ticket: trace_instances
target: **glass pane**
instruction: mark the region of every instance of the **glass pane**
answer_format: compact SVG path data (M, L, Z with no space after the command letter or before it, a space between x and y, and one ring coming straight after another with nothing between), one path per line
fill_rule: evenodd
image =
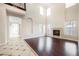
M11 24L10 24L9 28L9 32L10 38L15 37L19 37L19 24L13 23Z
M68 21L64 22L67 23L65 25L65 29L64 34L67 35L71 35L76 36L77 34L76 30L77 24L75 23L78 23L74 20L72 21Z
M15 37L19 37L19 33L20 27L19 29L21 22L21 18L19 17L13 16L9 16L9 37L11 38Z

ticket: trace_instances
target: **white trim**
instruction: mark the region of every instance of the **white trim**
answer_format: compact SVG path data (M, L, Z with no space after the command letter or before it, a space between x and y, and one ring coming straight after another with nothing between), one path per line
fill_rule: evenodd
M60 37L56 36L48 36L50 37L62 39L66 40L77 41L78 43L78 40L76 40L72 39L72 40L69 38L65 38L58 36Z
M24 39L34 38L38 37L45 36L44 34L23 34L21 38Z
M34 54L35 56L39 56L38 55L34 50L35 49L32 49L30 45L27 43L27 45L31 50ZM25 39L24 42L26 43Z

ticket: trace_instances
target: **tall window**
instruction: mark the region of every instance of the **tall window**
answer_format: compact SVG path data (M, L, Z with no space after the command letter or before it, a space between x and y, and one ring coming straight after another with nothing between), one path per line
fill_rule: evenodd
M77 35L76 28L77 25L75 20L71 21L66 21L65 25L64 34L67 35L76 36Z
M9 37L11 38L15 37L19 37L19 33L21 20L19 17L11 16L9 16Z
M47 16L50 16L51 12L51 8L47 8Z
M40 7L40 15L43 15L43 7Z
M45 20L46 21L45 24L41 24L39 25L39 32L45 34L48 31L49 33L52 33L50 31L51 30L52 24L47 24L47 21L48 19ZM46 16L46 18L51 15L51 8L45 8L44 10L43 7L40 7L40 15L42 15L42 16L45 15ZM44 11L47 12L44 14ZM45 14L46 14L46 15Z
M19 37L19 24L14 23L10 24L9 28L10 26L9 31L10 38L15 37Z

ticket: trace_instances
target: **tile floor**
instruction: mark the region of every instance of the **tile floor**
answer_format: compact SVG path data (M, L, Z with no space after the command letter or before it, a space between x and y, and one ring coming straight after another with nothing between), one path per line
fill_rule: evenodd
M7 44L3 45L0 45L0 56L33 56L37 55L28 45L24 40L20 39L9 39Z

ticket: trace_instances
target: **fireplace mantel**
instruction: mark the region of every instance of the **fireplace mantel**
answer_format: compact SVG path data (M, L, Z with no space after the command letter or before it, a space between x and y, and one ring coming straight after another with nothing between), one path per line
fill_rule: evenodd
M53 33L53 37L57 38L61 38L62 36L62 30L63 32L62 28L53 28L52 32L53 31L52 35ZM55 33L56 31L60 33ZM54 31L55 31L55 32L54 33ZM57 34L57 35L56 36L56 34Z

